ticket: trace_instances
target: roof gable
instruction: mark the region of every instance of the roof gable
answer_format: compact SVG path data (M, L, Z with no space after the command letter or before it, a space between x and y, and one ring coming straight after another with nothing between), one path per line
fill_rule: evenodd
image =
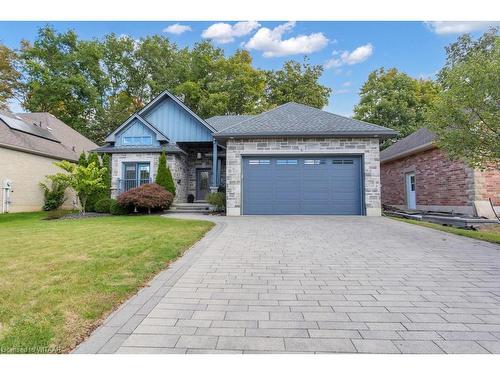
M168 136L171 142L209 142L213 140L213 131L205 125L205 121L202 123L194 116L176 101L167 96L160 100L154 105L141 112L141 116L158 129Z
M210 141L214 138L212 136L217 130L196 114L174 95L165 90L143 108L131 116L113 132L106 137L105 141L109 143L114 143L117 135L124 128L129 125L132 120L139 120L157 134L157 141Z
M277 107L268 111L239 122L220 131L215 134L216 137L249 136L356 136L365 136L388 137L398 134L391 129L338 115L301 104L290 102Z
M188 113L205 127L212 132L217 131L213 127L200 117L188 107L180 100L174 95L167 90L165 90L154 99L142 109L138 113L141 115L145 114L153 107L159 102L166 97L170 98L173 101Z
M131 116L114 131L106 137L105 142L114 143L116 140L116 136L135 121L139 121L143 125L150 129L156 136L156 141L169 141L169 138L161 132L154 126L145 119L138 114L134 114Z

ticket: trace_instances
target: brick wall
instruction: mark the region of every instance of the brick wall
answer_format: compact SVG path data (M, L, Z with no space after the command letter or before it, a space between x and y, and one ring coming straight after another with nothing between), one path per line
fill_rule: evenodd
M285 154L363 154L364 168L364 182L365 204L367 216L380 216L380 182L379 139L341 138L320 138L288 138L266 139L232 139L227 141L226 158L226 185L227 211L228 215L240 215L241 199L241 156L247 154L270 154L274 155Z
M470 194L469 187L472 177L472 171L462 162L449 160L443 152L435 148L386 163L381 165L382 203L390 205L399 205L406 206L405 174L409 172L415 172L417 205L462 206L469 205Z

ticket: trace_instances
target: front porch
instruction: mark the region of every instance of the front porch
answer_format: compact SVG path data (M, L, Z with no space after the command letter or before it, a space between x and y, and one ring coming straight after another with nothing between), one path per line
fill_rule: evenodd
M205 196L211 191L216 191L221 188L225 188L225 178L226 172L224 147L214 142L185 142L179 143L166 149L167 163L172 175L176 189L175 203L206 202ZM132 149L128 152L112 153L112 197L116 198L122 193L138 186L155 181L158 165L158 161L161 154L161 147L147 152L138 152Z

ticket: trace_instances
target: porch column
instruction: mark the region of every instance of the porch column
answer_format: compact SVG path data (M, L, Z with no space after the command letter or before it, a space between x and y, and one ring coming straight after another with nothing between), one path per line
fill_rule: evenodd
M210 187L211 192L217 192L218 188L218 183L217 179L218 171L218 164L217 160L218 160L217 154L218 150L218 145L216 140L213 140L212 162L212 184Z

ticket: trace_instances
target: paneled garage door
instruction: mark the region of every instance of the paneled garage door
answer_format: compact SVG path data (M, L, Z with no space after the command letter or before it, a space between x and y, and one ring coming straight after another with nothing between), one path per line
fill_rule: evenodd
M362 177L361 158L357 156L287 156L249 156L243 158L242 194L243 214L256 214L311 215L315 214L330 215L363 215L362 204Z

